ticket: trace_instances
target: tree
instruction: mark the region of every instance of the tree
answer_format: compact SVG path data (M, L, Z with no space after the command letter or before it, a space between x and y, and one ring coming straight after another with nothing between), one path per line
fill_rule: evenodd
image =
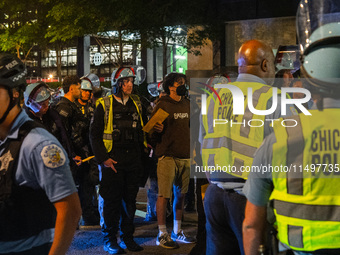
M25 61L28 57L31 50L39 41L42 45L45 42L44 37L47 26L46 17L48 7L47 2L39 0L22 1L18 0L3 0L0 4L0 50L15 53L21 60Z
M202 33L196 24L204 24L204 14L205 6L207 1L203 0L191 0L187 1L171 0L144 0L141 7L143 11L144 19L140 26L135 25L142 34L146 34L148 38L149 47L162 47L163 59L162 64L163 76L165 76L167 72L168 63L167 54L168 48L170 44L174 44L181 45L186 48L189 53L200 54L198 47L202 46L206 43L205 39L208 38L207 34Z
M0 4L0 50L5 51L13 51L24 60L28 57L31 49L38 44L40 48L52 45L57 50L58 76L60 76L61 52L63 45L76 38L86 35L92 35L97 39L99 44L105 45L101 40L104 36L110 43L110 47L114 47L116 54L110 58L119 65L126 63L123 57L123 49L125 44L142 45L142 47L163 47L163 74L166 74L167 66L167 53L169 44L180 44L187 48L188 52L199 54L199 46L205 45L205 39L210 37L216 30L216 19L209 10L218 1L194 0L181 1L177 0L95 0L32 0L28 1L16 0L3 0ZM113 33L107 31L117 31Z
M52 42L58 40L64 41L76 37L83 36L87 34L93 35L99 44L105 49L100 37L104 37L109 40L111 45L116 49L117 55L111 58L116 60L119 66L123 64L123 48L127 41L134 42L140 38L138 36L130 38L130 35L136 33L133 29L131 25L134 18L130 9L130 8L138 3L138 0L127 0L123 1L113 0L114 1L106 0L95 1L85 0L59 0L55 6L50 10L48 16L53 19L53 24L49 28L46 36L50 38ZM80 10L79 6L83 6Z

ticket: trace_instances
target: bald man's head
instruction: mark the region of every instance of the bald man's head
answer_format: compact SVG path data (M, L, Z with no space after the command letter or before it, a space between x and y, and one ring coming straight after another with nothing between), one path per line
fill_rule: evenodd
M238 65L238 69L239 73L246 73L255 75L261 78L266 80L268 84L272 82L267 80L274 78L275 76L274 56L272 50L270 46L260 41L256 40L251 40L246 42L239 48Z

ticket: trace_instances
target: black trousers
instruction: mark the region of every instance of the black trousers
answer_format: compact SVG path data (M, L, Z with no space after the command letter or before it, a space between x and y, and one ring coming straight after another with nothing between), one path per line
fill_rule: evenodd
M78 192L81 204L82 210L82 214L84 222L90 221L96 219L99 224L98 203L96 190L96 186L99 181L98 172L98 168L96 163L94 160L90 160L90 161L82 164L77 170L77 178L76 182L79 184Z
M103 210L102 214L104 219L104 224L102 224L102 232L104 236L104 243L107 243L116 237L116 234L120 226L121 234L121 238L124 239L132 238L135 228L133 223L136 209L136 198L139 188L139 184L142 173L142 167L140 157L140 152L132 150L121 150L112 157L118 162L115 166L117 173L114 172L111 168L101 167L101 172L100 189L99 191L100 195L103 199Z

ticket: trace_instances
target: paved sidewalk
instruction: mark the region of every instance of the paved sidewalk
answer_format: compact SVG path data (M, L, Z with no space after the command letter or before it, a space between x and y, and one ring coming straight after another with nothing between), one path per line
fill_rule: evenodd
M146 209L146 189L140 189L137 198L137 215L135 219L136 226L135 237L136 242L142 246L145 250L138 252L130 252L125 248L126 254L146 254L150 255L163 254L167 254L180 255L189 253L194 244L185 244L179 243L180 247L177 249L171 250L165 249L156 245L156 237L158 233L158 229L157 222L144 222L144 220ZM99 225L95 227L81 227L76 233L73 241L67 255L87 255L92 254L99 255L108 253L103 250L103 240ZM197 226L197 213L185 213L182 225L185 232L193 236L196 236ZM171 234L172 227L172 223L168 225L168 230Z

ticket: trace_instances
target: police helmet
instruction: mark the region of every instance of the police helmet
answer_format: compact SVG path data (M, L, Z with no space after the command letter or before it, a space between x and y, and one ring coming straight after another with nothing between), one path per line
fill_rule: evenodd
M277 50L274 63L276 69L276 73L277 73L281 70L292 70L289 72L293 73L300 69L300 55L299 46L297 45L280 45Z
M298 37L301 55L301 72L308 82L310 89L322 94L339 97L340 89L340 16L340 2L333 0L317 0L309 1L303 0L300 4L297 13L297 23Z
M157 89L159 93L165 92L163 86L163 81L162 81L158 83Z
M90 81L86 79L81 79L81 89L84 90L92 91L92 85Z
M143 83L145 81L146 77L146 71L144 67L143 66L135 65L133 66L129 66L129 68L131 68L136 76L135 79L134 83L135 85L139 85Z
M147 85L147 89L149 93L152 97L156 97L159 96L158 85L158 83L151 83Z
M25 89L26 83L26 78L27 71L25 66L20 59L15 56L12 55L7 53L0 53L0 85L2 85L8 88L9 89L16 88Z
M33 83L28 85L24 93L24 102L26 106L36 113L40 111L41 107L40 103L44 101L49 99L51 97L51 93L46 83L42 82L37 82L39 83Z
M114 70L111 76L111 84L113 92L114 95L118 95L119 91L120 93L121 82L120 82L122 79L131 77L135 79L136 76L134 71L132 68L128 67L121 67L115 70Z
M24 90L26 86L26 76L27 72L25 66L19 58L10 54L6 53L0 53L0 85L4 86L7 90L11 101L7 108L5 112L2 116L0 120L0 124L4 122L8 115L10 111L20 100L21 95L18 100L13 100L13 94L12 89L16 89L20 91Z
M149 93L152 97L157 97L161 94L160 93L164 92L163 85L163 81L161 81L157 83L152 83L148 84L147 89Z
M95 74L91 73L88 73L88 74L80 78L82 80L86 79L87 80L90 82L92 87L100 88L100 81L99 77Z
M223 75L221 74L215 74L215 75L209 78L206 83L208 83L206 84L212 87L216 84L228 84L230 81L230 77L229 79Z

